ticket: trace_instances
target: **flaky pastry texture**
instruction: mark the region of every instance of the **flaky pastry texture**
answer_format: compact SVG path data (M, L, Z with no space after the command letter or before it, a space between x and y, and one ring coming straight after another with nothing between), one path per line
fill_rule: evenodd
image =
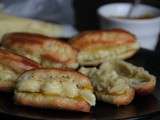
M129 32L121 29L112 29L110 30L103 30L91 31L83 32L73 38L70 42L71 45L78 50L79 50L78 57L77 56L78 62L82 65L91 66L99 64L107 60L114 59L125 59L129 58L135 54L139 48L139 46L138 41L137 41L135 36Z

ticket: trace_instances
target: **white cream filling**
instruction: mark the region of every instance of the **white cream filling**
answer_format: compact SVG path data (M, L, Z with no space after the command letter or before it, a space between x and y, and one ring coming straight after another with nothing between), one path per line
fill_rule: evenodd
M95 106L96 102L96 99L94 94L89 90L82 90L81 89L80 94L82 97L82 98L86 100L90 105Z
M95 97L93 93L90 89L79 89L76 84L76 83L72 82L74 81L69 80L61 81L61 82L57 80L45 80L47 81L41 80L20 80L17 85L17 90L23 92L39 92L48 95L54 95L63 96L71 98L75 98L78 97L82 98L91 105L95 105Z

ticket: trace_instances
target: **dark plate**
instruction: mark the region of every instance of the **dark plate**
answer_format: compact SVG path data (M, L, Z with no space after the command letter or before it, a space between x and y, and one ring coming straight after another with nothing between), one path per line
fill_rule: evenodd
M159 84L160 84L158 80L156 89L153 94L149 95L150 96L136 97L134 100L131 104L126 106L116 107L116 106L101 102L97 102L96 107L92 108L91 113L85 113L68 111L58 110L39 109L37 108L27 107L15 105L13 99L13 95L11 94L1 93L0 96L0 113L3 113L9 115L23 117L27 118L42 119L84 119L82 120L89 119L113 119L134 118L141 118L146 117L155 113L160 112L160 97L159 92L160 94L160 88L158 88ZM133 63L134 64L145 67L148 70L152 73L158 75L160 74L156 72L158 71L154 71L154 67L156 63L157 57L152 52L142 49L134 56L134 57L128 60L128 61Z

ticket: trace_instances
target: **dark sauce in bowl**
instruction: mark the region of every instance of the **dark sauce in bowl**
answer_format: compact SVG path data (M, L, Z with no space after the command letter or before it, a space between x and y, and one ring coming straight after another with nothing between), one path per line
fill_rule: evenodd
M142 16L137 16L128 18L124 16L110 16L113 18L126 19L151 19L156 17L158 17L150 14L146 14Z

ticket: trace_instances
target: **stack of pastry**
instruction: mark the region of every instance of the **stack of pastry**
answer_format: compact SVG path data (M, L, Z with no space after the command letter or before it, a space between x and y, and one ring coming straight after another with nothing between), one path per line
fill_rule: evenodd
M47 108L54 108L86 112L90 111L91 106L95 106L96 102L96 99L109 103L117 105L128 105L134 98L135 94L140 95L145 95L150 93L154 90L156 82L155 77L142 68L138 67L124 61L123 60L131 57L139 50L139 45L134 35L126 31L118 29L110 30L89 31L81 33L73 38L67 43L60 41L59 39L38 34L24 33L9 33L3 36L1 43L2 48L0 50L0 70L2 74L0 74L0 91L14 91L16 104Z
M71 45L79 51L77 57L77 59L81 67L78 71L88 76L90 79L94 88L94 92L98 100L99 100L120 106L121 105L126 105L130 103L133 99L136 93L138 95L146 95L152 92L155 88L156 80L154 76L150 74L141 67L137 67L122 60L132 57L139 49L139 45L134 35L124 30L120 29L111 29L113 30L108 30L90 31L84 32L75 37L70 41Z
M5 52L2 57L3 57L3 61L0 61L5 67L1 71L6 67L5 74L1 77L8 81L13 81L9 79L13 78L14 80L14 84L10 85L11 89L14 93L15 103L25 105L36 107L47 108L62 109L80 111L85 112L89 112L91 107L95 105L96 100L95 96L93 92L93 88L89 78L75 70L78 66L77 57L77 51L67 43L65 43L56 38L53 38L38 34L24 33L9 33L4 36L1 43L2 47ZM1 85L3 89L3 82L0 82L0 87ZM13 54L12 56L9 54Z

